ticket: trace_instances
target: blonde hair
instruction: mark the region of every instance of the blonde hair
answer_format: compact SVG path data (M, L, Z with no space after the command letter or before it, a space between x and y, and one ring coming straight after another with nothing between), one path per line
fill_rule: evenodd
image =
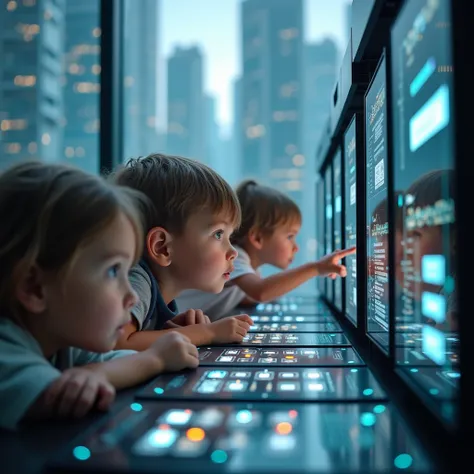
M252 229L270 236L278 227L294 223L300 224L302 220L301 212L298 206L290 197L279 191L273 188L259 184L253 180L245 180L237 188L236 192L242 211L242 223L240 227L232 236L232 242L241 246Z
M138 204L144 205L146 200L137 193L108 184L103 179L88 174L78 169L60 164L46 164L38 162L23 162L3 172L0 176L0 214L2 222L0 229L0 306L1 316L16 316L23 310L14 297L16 287L34 265L44 270L60 273L68 271L82 248L107 228L121 212L132 222L136 236L135 261L142 253L143 233Z
M153 208L145 215L146 225L146 232L155 227L162 227L171 232L179 233L183 231L189 217L200 210L208 209L215 214L228 216L231 224L236 227L240 224L241 214L238 199L230 186L222 177L209 167L197 161L184 157L159 154L153 154L143 158L130 159L124 168L116 172L114 178L116 183L136 189L145 194L153 204Z

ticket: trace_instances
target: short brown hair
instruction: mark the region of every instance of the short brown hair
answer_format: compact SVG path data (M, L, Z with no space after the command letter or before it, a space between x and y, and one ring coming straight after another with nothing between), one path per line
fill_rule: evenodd
M241 246L251 230L255 230L267 234L272 234L278 227L295 222L301 223L302 219L300 210L296 203L288 196L281 192L273 188L259 184L253 180L245 180L237 188L236 193L239 200L242 212L242 224L232 237L232 242Z
M155 227L163 227L171 232L182 233L187 221L191 215L203 209L207 209L216 214L224 213L228 215L232 224L236 227L240 224L241 214L239 203L235 194L231 187L222 177L209 167L195 160L178 156L173 156L161 154L153 154L146 157L130 159L125 167L116 172L114 178L116 183L136 189L145 194L153 202L153 208L145 215L146 232Z
M16 317L22 310L14 298L17 283L34 264L46 271L67 272L83 246L89 242L106 229L120 213L124 213L133 225L136 236L135 261L141 256L143 240L142 224L137 204L143 205L146 199L136 192L108 184L102 179L69 166L58 164L46 164L39 162L24 162L14 166L0 174L0 213L2 221L0 228L0 311L2 316Z

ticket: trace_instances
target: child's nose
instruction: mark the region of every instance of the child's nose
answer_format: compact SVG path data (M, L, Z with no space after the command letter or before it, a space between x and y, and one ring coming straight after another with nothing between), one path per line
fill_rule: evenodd
M137 304L138 300L138 295L134 289L129 285L125 300L125 305L126 309L130 309L134 307Z
M231 245L228 254L227 259L230 260L234 260L238 255L238 253L236 249Z

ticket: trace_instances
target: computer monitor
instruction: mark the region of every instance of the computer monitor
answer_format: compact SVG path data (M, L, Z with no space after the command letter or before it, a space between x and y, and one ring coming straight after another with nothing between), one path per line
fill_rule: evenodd
M325 211L325 254L330 254L333 250L333 235L334 231L333 224L333 193L332 166L330 163L325 171L324 178ZM332 303L334 294L333 287L333 280L329 278L324 278L325 282L325 292L327 300Z
M345 195L344 199L345 227L344 231L345 237L345 247L349 248L357 245L357 189L356 184L357 172L356 165L357 161L356 150L356 117L354 116L344 136L343 142L344 152ZM344 281L345 287L345 315L353 324L357 326L357 255L351 255L345 258L345 263L347 270L347 275Z
M325 206L324 183L323 179L318 176L316 183L316 258L317 260L321 259L325 253ZM316 278L318 294L325 294L325 278Z
M389 348L389 260L388 243L389 239L388 186L388 171L389 167L388 158L387 125L386 56L384 52L380 60L374 76L365 97L366 165L366 212L367 234L367 299L366 328L368 336L388 354Z
M456 398L459 378L459 357L456 276L455 268L456 234L454 186L454 151L455 129L453 121L453 80L450 7L450 0L440 0L433 2L414 0L405 3L391 31L392 57L394 152L394 190L400 192L394 202L399 216L394 228L395 244L395 294L394 305L396 325L396 361L412 382L422 389L434 406L445 403L440 411L448 422L454 421L453 413L445 407Z
M342 249L343 245L342 232L342 157L340 148L338 148L334 156L333 163L333 170L334 210L334 249ZM342 293L343 283L342 279L338 277L334 282L334 305L339 311L343 311L343 295Z

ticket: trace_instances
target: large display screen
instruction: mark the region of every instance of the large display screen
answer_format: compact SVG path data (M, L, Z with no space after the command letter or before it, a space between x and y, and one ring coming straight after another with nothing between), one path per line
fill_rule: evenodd
M367 246L367 331L370 337L388 352L389 342L388 338L389 324L389 284L388 239L389 233L388 210L388 161L387 123L386 86L386 60L383 56L365 98L366 150L366 176Z
M344 136L345 181L345 247L350 248L357 246L357 203L356 178L357 174L356 163L356 121L354 117ZM345 314L350 321L357 325L357 254L347 256L345 263L347 270L347 275L344 281L345 287Z
M334 185L333 183L334 195L334 249L343 249L342 236L342 159L340 150L338 150L334 156L333 169ZM334 303L337 309L342 310L342 289L343 281L341 278L337 278L334 282Z
M324 189L325 197L325 254L330 254L333 250L333 235L334 231L333 224L333 202L332 169L331 165L326 168L324 180L325 185ZM325 278L325 291L327 299L331 302L333 301L333 294L334 282L329 278Z
M406 2L392 30L393 112L394 133L397 138L394 142L394 189L399 191L395 204L399 215L395 228L395 317L410 325L416 344L411 346L398 336L397 360L410 377L423 388L431 399L449 399L455 397L459 378L458 323L455 261L456 235L454 188L454 126L452 118L452 95L453 97L450 4L448 0L418 0ZM396 336L401 335L404 325L397 323Z

